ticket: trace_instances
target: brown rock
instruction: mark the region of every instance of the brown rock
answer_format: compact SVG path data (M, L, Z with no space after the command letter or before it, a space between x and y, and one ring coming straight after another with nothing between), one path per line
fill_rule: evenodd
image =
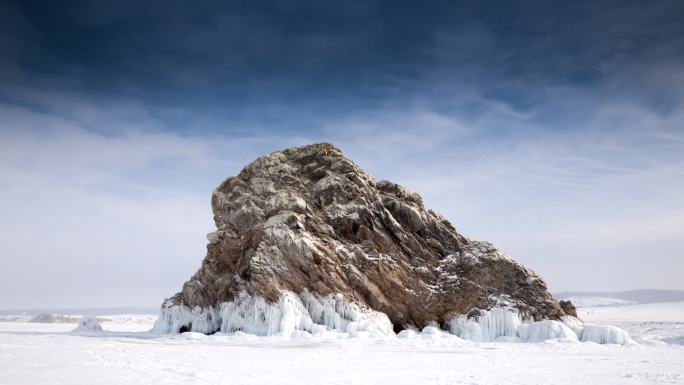
M560 303L551 296L543 279L498 250L490 243L471 240L457 233L453 225L439 214L425 208L419 195L389 181L376 181L330 144L322 143L284 150L260 157L244 168L239 175L225 180L212 193L212 207L217 230L209 235L208 253L199 270L165 306L183 304L189 307L207 307L233 300L241 292L262 296L268 301L277 301L281 289L299 293L305 290L322 295L341 293L347 301L358 303L387 314L397 331L411 324L421 328L432 321L443 323L456 314L479 314L476 309L489 309L501 298L518 308L526 317L555 319L565 314L575 314L573 306Z
M572 302L568 300L562 300L558 302L561 308L565 313L566 315L570 315L576 317L577 317L577 312L576 308Z

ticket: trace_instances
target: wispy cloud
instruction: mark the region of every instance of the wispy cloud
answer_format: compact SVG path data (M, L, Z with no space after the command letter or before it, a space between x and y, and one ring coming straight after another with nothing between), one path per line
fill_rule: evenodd
M447 215L465 235L490 240L544 275L554 289L625 289L637 287L681 287L683 237L684 143L684 31L682 2L664 1L653 5L583 2L547 5L524 1L507 4L449 3L419 9L380 1L356 5L275 3L269 7L211 2L189 9L174 1L161 6L123 1L117 7L22 3L0 3L0 259L0 291L9 292L15 287L35 287L0 300L0 307L153 303L175 291L204 255L204 233L212 228L208 194L217 183L263 153L321 140L333 142L377 178L395 180L422 194L430 207ZM49 294L39 290L39 282L54 288Z
M441 114L443 126L452 128L434 136L421 124L404 126L397 131L395 121L411 122L429 114L419 110L404 110L364 118L330 137L377 177L395 180L422 194L428 205L445 214L466 235L492 241L520 260L540 270L554 289L582 288L626 289L636 287L678 287L676 274L663 270L662 266L682 265L676 261L684 244L684 236L680 230L684 225L684 200L680 193L684 188L684 133L679 128L684 119L682 106L665 116L636 104L603 102L585 119L592 124L575 126L567 130L545 130L536 120L516 121L517 129L500 135L491 135L511 117L504 111L491 110L488 120L465 123ZM355 126L373 127L371 135L360 135ZM585 269L594 269L604 274L584 274ZM389 132L401 140L393 141Z
M677 128L682 119L681 107L665 116L631 105L604 105L593 114L592 125L565 131L544 131L533 121L516 121L517 129L501 135L490 134L510 118L508 112L493 109L487 119L469 123L421 105L353 115L342 121L319 118L321 130L316 135L291 136L255 135L240 137L217 135L187 136L163 128L165 123L153 118L143 107L127 103L97 106L83 100L58 105L70 113L56 114L8 104L0 105L3 118L0 169L2 256L6 261L1 281L4 288L49 283L53 286L50 302L55 305L153 303L172 292L198 265L204 253L204 234L212 229L209 195L215 185L259 155L293 145L326 140L336 144L377 178L395 180L422 194L429 206L446 215L465 235L493 241L516 258L540 270L555 289L571 289L579 286L612 289L648 286L675 287L678 279L646 260L670 260L683 246L684 200L679 193L684 187L684 134ZM2 306L48 305L28 290ZM616 274L609 279L599 275L591 278L581 272L588 267ZM100 133L86 127L121 127ZM617 256L641 264L613 262ZM633 277L636 268L645 273L636 282ZM660 246L658 255L647 254Z
M205 234L213 229L209 192L225 177L234 173L259 154L292 144L289 139L264 137L236 138L184 136L159 129L160 123L138 108L129 111L120 105L100 106L95 113L100 119L100 127L119 126L120 130L100 132L84 128L97 124L91 114L94 107L87 102L73 105L59 104L66 109L65 114L46 113L14 105L0 105L3 121L0 127L0 202L0 254L4 263L0 281L1 289L9 292L18 287L27 288L3 299L3 307L156 304L163 296L172 294L198 265L204 253ZM46 286L51 287L50 293L38 294Z

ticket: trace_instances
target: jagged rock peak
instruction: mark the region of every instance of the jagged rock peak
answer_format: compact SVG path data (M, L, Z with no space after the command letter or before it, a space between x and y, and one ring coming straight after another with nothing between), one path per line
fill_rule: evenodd
M535 273L514 261L489 243L471 240L459 234L451 223L437 213L426 209L420 196L393 182L375 180L333 145L322 143L288 149L261 156L244 168L238 175L225 180L213 191L212 202L216 231L208 235L207 255L199 269L178 294L165 302L164 308L170 310L181 306L189 312L210 309L205 332L228 328L239 329L242 324L236 321L226 327L226 318L235 317L235 309L262 309L271 318L275 304L286 302L305 314L306 322L296 325L323 324L333 328L326 306L333 306L332 314L345 322L356 322L370 312L385 313L395 331L411 326L422 327L435 321L445 327L455 317L462 315L476 316L494 307L507 306L516 309L522 317L556 319L571 312L572 306L561 306L548 292L545 282ZM281 305L279 318L283 323L286 317ZM340 313L345 305L356 308ZM266 330L279 327L270 325Z

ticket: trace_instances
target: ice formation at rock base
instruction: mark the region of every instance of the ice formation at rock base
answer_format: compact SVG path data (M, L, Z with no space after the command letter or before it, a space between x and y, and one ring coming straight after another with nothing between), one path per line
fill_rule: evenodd
M271 335L279 333L288 335L296 331L305 331L311 333L330 331L349 333L364 331L382 335L394 335L393 327L389 319L385 314L362 307L356 304L344 301L342 295L319 296L306 291L298 295L284 290L278 302L269 305L263 298L242 293L235 301L223 303L218 307L200 308L190 309L183 305L164 306L152 331L163 333L191 331L209 334L219 331L228 333L238 331L258 335Z
M328 332L349 333L365 333L375 336L395 336L392 324L386 314L346 301L341 294L322 296L305 291L299 294L284 290L276 303L269 303L263 298L242 293L236 300L213 307L191 309L183 305L164 306L152 330L157 333L199 332L204 334L242 332L261 336L272 335L290 336L302 332L316 334ZM474 318L459 314L451 319L440 329L436 322L423 328L420 334L414 328L408 327L396 336L403 338L415 338L419 336L436 338L446 334L477 342L543 342L549 340L568 342L593 342L601 344L635 344L625 331L616 327L585 324L575 317L567 316L558 320L543 320L535 322L525 319L514 307L502 306L483 311Z

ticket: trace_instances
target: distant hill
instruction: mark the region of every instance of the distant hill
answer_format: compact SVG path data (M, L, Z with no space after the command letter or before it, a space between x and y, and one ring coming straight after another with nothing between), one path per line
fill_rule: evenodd
M36 316L44 314L61 315L87 315L91 316L106 315L131 314L155 314L159 312L159 306L154 307L123 307L101 308L54 308L32 309L0 309L0 315L21 315Z
M578 308L592 307L611 306L619 306L636 304L636 302L617 298L593 296L569 296L562 299L569 301Z
M642 289L640 290L634 290L619 292L559 292L554 294L555 297L561 299L569 299L572 301L586 302L585 306L592 302L589 298L615 299L614 305L622 304L637 303L641 304L667 302L684 302L684 290L668 290ZM577 305L582 306L579 302ZM624 301L624 303L619 302Z

